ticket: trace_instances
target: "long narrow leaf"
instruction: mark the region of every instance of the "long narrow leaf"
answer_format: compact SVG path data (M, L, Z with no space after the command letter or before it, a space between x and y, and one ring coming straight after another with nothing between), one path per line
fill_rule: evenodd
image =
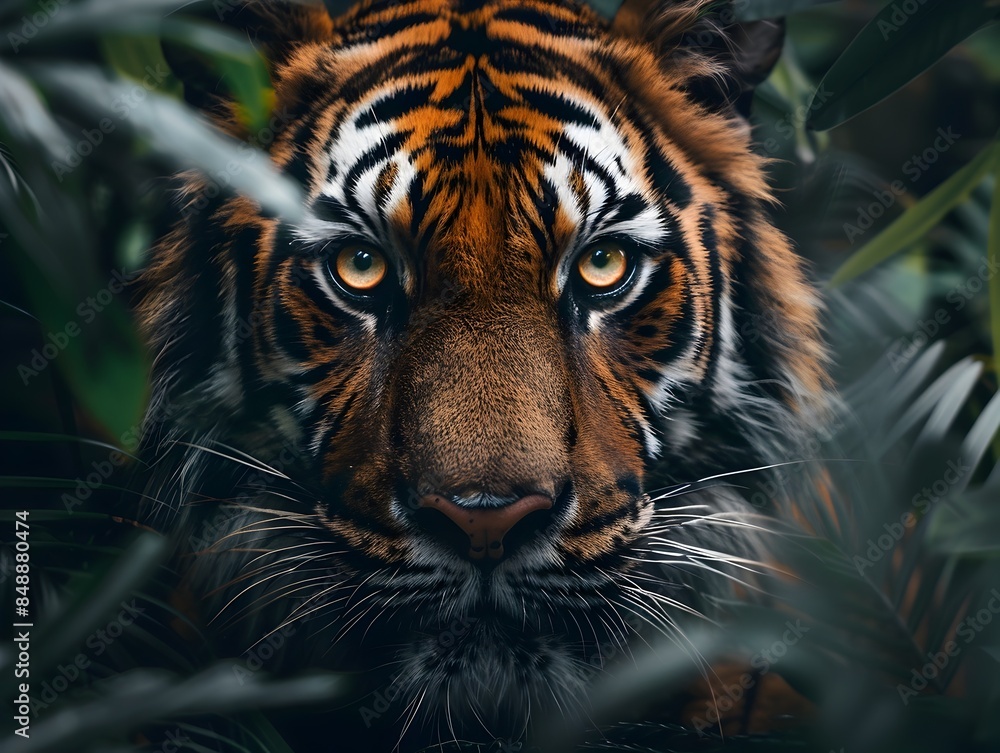
M987 252L988 265L991 270L1000 270L1000 158L995 159L994 188L989 224L989 236ZM1000 372L1000 273L994 271L989 277L990 317L990 327L992 336L994 372Z
M903 86L943 57L949 50L1000 14L1000 7L992 0L973 0L957 3L952 0L927 0L922 4L888 3L860 32L829 70L819 85L810 110L809 126L818 130L826 130L842 123L878 103Z
M954 206L965 200L995 166L1000 156L1000 149L994 142L968 164L920 200L869 243L849 258L838 270L830 281L831 286L840 285L860 275L924 238Z

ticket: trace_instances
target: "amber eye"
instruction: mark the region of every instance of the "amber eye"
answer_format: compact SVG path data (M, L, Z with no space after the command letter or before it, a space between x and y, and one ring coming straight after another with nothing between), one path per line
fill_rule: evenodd
M348 290L364 293L372 291L386 276L388 267L384 257L377 251L369 247L359 246L347 246L340 251L335 262L335 269L338 278Z
M629 270L628 256L621 247L612 243L595 246L588 250L580 259L577 264L578 271L583 281L594 288L606 290L611 288L624 280Z

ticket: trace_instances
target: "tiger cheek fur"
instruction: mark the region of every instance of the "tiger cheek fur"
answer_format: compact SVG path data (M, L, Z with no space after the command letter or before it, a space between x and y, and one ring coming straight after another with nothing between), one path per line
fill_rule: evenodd
M141 316L157 362L144 451L159 460L149 494L160 502L148 517L156 525L186 529L195 555L187 577L224 637L248 645L285 626L311 625L275 665L400 665L394 677L412 713L465 729L522 730L530 711L580 704L596 655L674 623L664 602L700 609L706 591L724 590L729 560L760 555L752 526L714 525L708 513L745 514L750 506L731 488L696 488L682 501L706 516L681 526L657 487L778 461L821 420L828 390L814 298L788 242L767 220L769 193L737 104L747 95L710 2L688 0L653 8L642 38L625 23L613 29L583 6L537 0L368 2L333 22L318 10L264 8L279 111L292 114L270 150L275 164L302 183L308 196L305 220L295 223L261 217L245 199L210 198L206 209L187 212L153 254ZM207 189L192 177L184 195L189 210ZM719 583L708 584L698 556L711 558ZM713 43L693 48L685 39L707 35ZM440 641L457 619L462 632Z

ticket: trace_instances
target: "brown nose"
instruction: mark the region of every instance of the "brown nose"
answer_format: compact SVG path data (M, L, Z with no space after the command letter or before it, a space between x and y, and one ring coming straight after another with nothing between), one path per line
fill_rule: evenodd
M418 507L436 509L446 516L468 536L469 541L468 558L478 560L488 557L495 560L500 559L504 553L503 541L505 535L519 522L532 512L549 509L553 506L553 500L546 495L536 494L526 496L507 506L492 508L465 507L436 494L431 494L421 497Z

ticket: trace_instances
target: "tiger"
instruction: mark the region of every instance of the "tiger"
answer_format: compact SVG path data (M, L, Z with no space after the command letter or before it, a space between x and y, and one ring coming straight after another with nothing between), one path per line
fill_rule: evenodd
M767 554L757 526L736 524L757 510L734 485L699 483L793 458L828 416L832 392L818 294L790 240L776 227L767 158L754 148L749 104L780 56L784 26L777 21L738 22L731 3L712 0L628 0L611 19L578 0L365 0L336 15L315 4L241 1L237 21L267 55L278 125L265 147L275 168L302 188L301 217L268 216L252 199L219 191L204 175L182 175L174 225L151 251L138 317L152 354L152 392L141 449L153 468L144 520L158 529L179 532L181 570L199 615L224 647L238 654L270 641L268 671L320 668L359 672L395 699L381 721L401 751L449 739L523 739L537 718L585 706L588 689L616 655L676 629L684 613L704 615L718 595L733 594L731 567ZM239 108L227 94L208 91L203 107L222 131L245 138Z

